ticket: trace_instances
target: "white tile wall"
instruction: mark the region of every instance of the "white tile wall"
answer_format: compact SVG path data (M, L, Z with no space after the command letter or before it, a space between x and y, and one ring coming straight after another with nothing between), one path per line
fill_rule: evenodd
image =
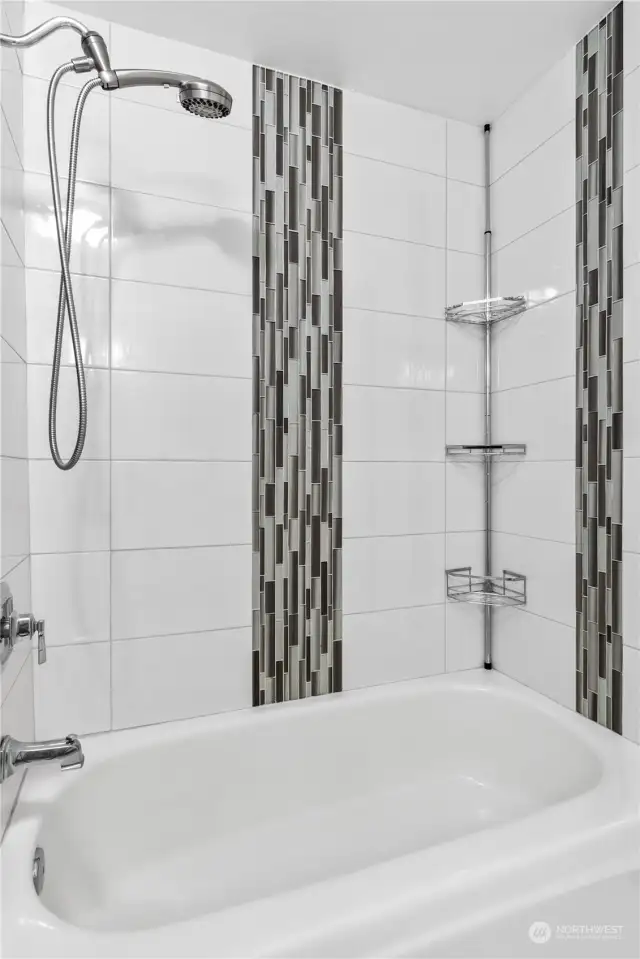
M16 609L22 612L31 610L29 547L29 510L27 408L26 326L24 255L23 176L24 140L22 118L22 100L23 78L19 60L14 51L3 47L0 56L0 318L0 576L12 592ZM33 677L30 645L23 641L0 670L0 735L10 734L18 738L32 739L34 731ZM23 775L15 775L0 787L0 840L8 823L23 779ZM10 15L7 3L0 2L0 31L5 32L21 32L23 4L12 3Z
M494 279L500 294L526 294L531 308L526 313L496 327L493 345L494 380L493 413L494 442L526 442L528 454L523 462L501 463L494 466L493 548L495 569L509 568L527 574L528 602L524 610L499 610L494 616L494 665L500 670L573 709L575 694L575 245L574 172L575 54L572 49L493 124Z
M345 312L344 321L344 479L344 515L344 688L400 680L454 668L474 668L482 663L478 616L450 619L444 593L447 530L480 530L482 519L481 484L444 459L445 442L479 442L482 428L482 341L476 331L452 328L443 321L445 303L478 298L483 295L483 139L481 130L346 92L344 99L345 172L344 221ZM388 136L379 137L382 114Z
M71 264L87 375L89 427L83 460L74 470L62 474L49 460L47 425L49 378L59 281L55 231L47 173L44 116L47 84L53 65L72 54L73 39L66 34L24 53L26 118L24 123L26 310L28 330L20 354L28 360L31 539L34 610L47 621L50 661L34 674L37 735L81 734L249 705L250 664L251 308L251 64L88 18L109 40L113 63L187 70L213 77L231 90L235 103L230 120L206 124L186 115L176 103L175 93L161 89L91 94L83 125ZM59 435L63 453L72 449L77 414L72 352L66 336L59 404ZM58 136L64 143L79 79L72 76L60 90ZM48 5L28 4L27 25L61 11ZM22 249L11 232L9 252ZM18 222L20 211L10 208L10 223Z
M250 643L251 161L251 64L90 18L109 40L113 63L143 63L211 75L233 92L235 106L228 121L200 125L180 111L168 91L143 89L93 95L88 105L80 169L72 265L89 390L90 422L85 459L72 473L61 474L49 462L46 421L48 375L58 289L56 243L40 122L46 85L55 57L62 58L60 38L23 56L28 111L24 150L28 336L20 353L28 359L30 469L34 601L49 623L53 666L36 684L37 732L68 727L79 733L152 722L247 705ZM351 686L480 665L481 652L471 617L450 616L443 600L447 530L462 530L459 549L475 555L482 514L480 495L468 473L444 462L444 442L479 441L481 428L482 344L477 332L448 329L443 320L445 303L482 296L483 140L480 129L347 92L344 99L345 155L345 422L345 649L353 628L353 657L345 660L345 684ZM72 443L75 410L72 369L63 370L59 420L63 450ZM61 137L66 127L62 116L74 94L70 88L60 95ZM67 696L69 677L85 685L86 696ZM11 236L6 237L8 268L19 266ZM28 25L44 17L42 4L29 4ZM151 147L161 159L152 167L145 161ZM73 363L67 341L62 362Z

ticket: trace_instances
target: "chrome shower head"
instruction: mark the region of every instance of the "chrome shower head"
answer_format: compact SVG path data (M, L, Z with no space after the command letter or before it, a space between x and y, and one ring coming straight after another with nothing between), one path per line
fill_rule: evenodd
M114 71L120 88L140 86L161 86L178 88L180 102L183 108L194 115L207 118L221 118L229 115L232 107L232 97L226 90L214 82L194 76L163 71L130 69Z
M227 117L231 113L232 99L227 90L212 82L193 79L180 85L179 92L179 100L184 109L196 116L215 119Z

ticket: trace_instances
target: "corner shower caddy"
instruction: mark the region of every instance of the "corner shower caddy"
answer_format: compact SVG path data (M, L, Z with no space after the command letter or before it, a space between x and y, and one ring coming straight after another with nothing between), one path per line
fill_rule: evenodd
M521 459L526 453L526 445L513 443L493 444L492 439L491 416L491 332L494 325L524 312L527 306L524 295L493 297L491 290L490 152L490 123L484 126L485 150L485 226L484 239L485 295L483 299L456 304L445 309L445 319L450 322L482 326L485 332L484 343L485 372L484 381L484 442L480 444L467 444L446 446L447 458L461 462L482 462L484 466L485 499L484 546L484 573L473 573L471 566L446 569L447 595L452 601L478 604L484 606L484 665L486 669L492 669L492 608L498 606L522 606L527 600L526 577L522 574L506 569L499 575L492 575L491 530L492 526L491 479L492 464L497 459Z

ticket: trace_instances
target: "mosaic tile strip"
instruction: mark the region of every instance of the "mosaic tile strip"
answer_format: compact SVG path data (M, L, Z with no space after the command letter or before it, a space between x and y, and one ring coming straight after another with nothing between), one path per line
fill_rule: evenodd
M253 614L253 705L258 705L340 691L342 687L342 95L339 89L254 65L253 74Z
M576 232L577 238L576 283L577 294L576 527L576 707L579 712L620 734L622 722L622 499L623 465L622 389L623 353L623 262L622 258L623 122L623 3L619 3L576 47Z

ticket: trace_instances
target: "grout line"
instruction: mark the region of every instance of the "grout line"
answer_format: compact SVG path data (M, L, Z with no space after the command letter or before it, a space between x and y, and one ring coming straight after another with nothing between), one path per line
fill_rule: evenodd
M425 243L409 239L368 232L349 228L344 228L343 235L351 234L352 235L365 236L377 239L382 239L386 241L401 243L421 248L428 249L439 250L444 251L445 247L440 245ZM468 253L474 251L466 251L461 250L453 252Z
M561 626L566 629L573 631L575 630L575 623L569 624L562 621L554 619L550 617L534 611L526 606L515 606L511 607L521 613L525 613L538 619L540 619L546 622L550 622Z
M546 145L568 127L575 124L575 118L572 117L560 127L547 137L536 145L533 149L523 156L490 183L492 188L511 172L523 163L539 150Z
M81 273L71 271L71 276L74 281L85 278L107 281L114 280L120 284L125 283L156 287L162 287L187 291L193 291L218 295L242 297L250 301L252 293L236 291L169 283L163 283L146 279L142 280L134 278L83 272ZM33 271L41 273L53 274L59 277L59 271L45 267L33 266L25 266L25 271Z
M567 541L558 540L546 537L536 536L529 534L522 533L510 530L495 529L491 530L494 534L503 535L515 536L541 542L553 543L557 545L575 547L575 540Z
M558 212L525 232L514 238L502 246L492 251L492 257L496 256L512 245L525 237L530 235L540 228L545 226L567 213L569 211L574 212L574 206L572 205Z
M445 536L447 531L444 529L434 529L432 530L427 530L411 532L383 533L365 533L357 535L353 534L343 536L344 541L358 541L376 539L406 539L421 538L433 536ZM462 533L475 532L479 530L471 529L458 530Z
M109 455L98 457L82 456L82 462L89 463L100 463L107 464L112 463L135 464L173 464L178 463L188 465L206 464L211 465L245 465L251 463L251 458L240 460L210 459L178 458L172 459L164 457L142 457L138 458L128 457L118 457L114 459ZM28 459L33 462L49 462L52 458L46 454L39 456L32 456ZM0 459L23 460L27 457L16 457L4 455Z
M111 97L108 97L108 166L109 188L108 211L109 220L108 229L108 333L107 353L109 372L109 460L110 464L109 473L109 599L109 729L113 730L113 567L112 531L113 527L113 413L112 391L113 369L112 346L113 339L112 326L112 284L113 222L112 156L112 120ZM111 46L111 24L109 24L109 43Z
M23 364L27 365L27 361L12 344L8 341L4 335L0 334L0 341L14 353Z
M445 170L447 174L447 181L445 191L445 213L444 220L445 224L444 287L445 310L448 303L448 274L449 258L448 201L449 197L448 180L449 148L448 140L449 124L448 120L445 124ZM445 323L444 352L444 421L445 457L442 461L446 464L447 427L447 405L449 358L449 341L450 325ZM445 464L443 491L443 506L445 525L445 534L443 544L443 573L447 568L447 535L448 531L447 516L447 472ZM447 672L447 611L445 603L444 616L444 671Z
M548 379L506 387L492 391L493 395L498 396L498 395L514 391L535 388L552 383L556 383L568 380L575 380L575 372L572 374L567 374L557 377L553 377Z
M5 121L7 129L15 150L20 166L20 171L24 173L24 166L23 157L19 148L12 128L3 105L0 102L0 111ZM2 169L12 169L3 166Z
M139 640L164 639L174 637L201 635L211 633L234 631L234 630L243 631L251 628L251 623L238 626L214 626L204 629L195 629L178 632L146 634L141 636L118 637L114 637L104 640L79 640L71 642L61 643L49 643L50 647L55 649L94 646L102 646L109 643L111 647L116 643L130 643Z
M184 551L230 549L244 548L251 545L250 540L246 543L236 544L213 544L205 545L199 544L188 546L160 546L118 548L110 550L108 546L103 546L93 549L73 549L39 550L31 552L30 556L64 556L84 554L125 553L137 552L141 553L152 552L163 552L180 550Z
M251 382L251 376L230 375L219 373L183 372L174 370L146 369L130 367L120 367L92 365L84 363L86 371L98 372L130 373L159 376L183 376L201 379L220 380L218 379L245 382ZM36 361L27 364L32 368L50 369L50 363ZM61 364L63 368L74 369L74 363L69 362ZM413 387L407 387L407 389L418 389Z
M19 260L18 266L26 270L26 265L19 251L7 226L0 215L0 224L2 229ZM2 263L2 267L12 267L16 268L17 264Z
M12 691L15 687L26 665L32 659L32 648L31 645L27 646L21 647L21 651L24 652L25 657L23 662L13 680L7 691L2 685L1 689L0 710L5 704Z
M449 605L444 601L426 604L418 604L406 606L397 606L380 609L362 610L351 612L343 611L343 617L350 617L368 615L374 615L378 613L386 613L390 612L420 609L432 609Z
M15 572L23 563L29 560L30 554L19 554L21 557L14 565L10 567L3 572L1 577L3 580L8 576Z

